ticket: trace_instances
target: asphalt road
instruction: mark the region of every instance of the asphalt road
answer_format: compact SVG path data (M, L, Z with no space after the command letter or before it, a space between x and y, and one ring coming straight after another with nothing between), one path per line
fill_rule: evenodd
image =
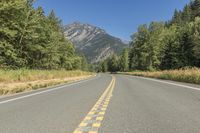
M112 76L107 74L102 74L87 80L66 85L53 87L48 89L31 92L0 98L0 133L87 133L91 130L91 133L173 133L200 133L200 86L176 82L147 79L129 76L117 75Z

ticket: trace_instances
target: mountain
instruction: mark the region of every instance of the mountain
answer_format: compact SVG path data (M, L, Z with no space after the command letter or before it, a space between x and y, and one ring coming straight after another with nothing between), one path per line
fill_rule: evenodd
M110 35L104 30L100 28L89 24L85 24L77 22L74 22L74 23L67 25L64 28L65 33L65 37L71 41L74 45L77 51L77 52L82 53L84 54L90 63L96 63L105 59L111 55L111 54L115 53L117 54L121 52L123 48L127 47L128 45L124 43L121 39L114 37Z

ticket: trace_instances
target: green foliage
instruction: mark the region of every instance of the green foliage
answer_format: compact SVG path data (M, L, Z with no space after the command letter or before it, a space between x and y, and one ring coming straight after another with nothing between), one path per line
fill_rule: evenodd
M192 10L190 6L188 5L186 5L183 10L182 15L182 21L186 23L191 21L192 17Z
M195 0L191 2L190 5L190 6L192 10L192 18L195 19L195 17L200 16L200 0Z
M97 71L100 72L109 72L114 73L120 70L120 60L122 59L118 59L120 58L116 55L114 54L110 56L110 57L103 61L98 64ZM126 49L125 52L126 54Z
M83 54L81 57L81 68L80 69L85 71L89 71L89 65L85 56Z
M144 24L144 25L139 26L138 31L132 35L132 38L129 49L125 49L118 58L115 54L99 64L98 71L105 72L109 71L112 72L120 71L124 72L132 70L154 71L157 70L166 70L184 68L188 66L191 67L200 67L200 0L194 0L184 7L183 11L175 10L174 15L170 21L164 22L153 22L148 25Z
M0 2L0 63L0 67L19 68L44 69L64 69L69 70L78 69L82 69L86 70L87 64L85 59L76 55L73 45L69 41L65 39L62 24L59 18L57 18L53 10L48 16L44 16L44 12L41 7L34 9L32 5L34 0L4 0Z
M138 31L132 38L130 54L130 68L132 69L151 70L158 68L161 62L160 59L163 55L163 51L164 43L163 44L164 37L163 37L165 33L164 23L162 23L152 22L149 26L145 25L140 26L138 29Z
M190 22L195 20L195 18L200 16L200 0L192 0L191 2L184 7L183 11L181 11L175 10L174 15L170 23L172 24L170 25L174 24L179 25L183 25L188 22Z
M147 44L149 37L149 33L147 25L142 25L138 28L138 32L133 35L132 38L133 39L132 42L133 44L134 42L134 46L132 43L132 48L131 50L130 57L131 69L147 68L146 67L146 59L148 55Z
M191 38L192 41L191 44L192 42L191 46L192 44L191 48L192 46L191 50L194 54L193 55L194 59L193 61L194 65L200 67L200 17L197 17L193 23L189 23L191 24Z
M129 53L128 49L124 49L121 55L120 54L119 63L119 68L121 72L125 72L129 70Z
M164 69L176 69L181 68L186 66L190 66L195 67L195 66L200 67L200 8L200 0L195 0L190 2L190 4L186 5L182 11L175 10L174 16L173 16L171 21L163 23L153 22L149 25L141 25L138 29L137 33L132 36L131 46L129 55L130 59L130 63L129 64L130 70L151 70L149 71Z
M182 23L181 12L177 10L175 10L174 15L172 19L172 23L175 24L181 24Z
M108 71L113 72L117 72L119 70L118 63L118 57L116 55L112 55L108 60L107 64L108 68Z
M180 44L179 41L179 32L177 26L171 26L170 28L166 30L167 34L165 34L164 40L165 46L164 51L164 55L161 62L160 68L163 69L173 69L181 67L179 63L179 56L180 58L179 49Z
M99 66L99 71L103 72L107 72L108 70L108 63L107 65L108 61L109 60L105 60L101 62Z

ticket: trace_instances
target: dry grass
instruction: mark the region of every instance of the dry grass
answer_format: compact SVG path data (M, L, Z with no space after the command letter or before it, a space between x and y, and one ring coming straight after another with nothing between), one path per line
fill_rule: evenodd
M80 71L73 71L57 70L53 70L49 71L45 70L0 70L0 95L3 95L16 93L33 90L40 88L58 84L63 83L75 81L84 79L94 75L93 73Z
M138 76L148 77L155 78L170 80L184 82L198 84L200 84L200 68L185 68L187 69L171 70L162 71L148 72L144 72L140 71L130 72L124 73L126 74Z

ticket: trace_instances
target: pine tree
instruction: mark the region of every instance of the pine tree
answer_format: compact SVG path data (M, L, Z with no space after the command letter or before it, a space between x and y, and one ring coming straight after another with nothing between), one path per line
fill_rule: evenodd
M192 14L193 19L194 21L195 17L200 16L200 0L194 0L191 4Z
M116 55L112 55L108 60L108 71L112 72L113 73L118 71L119 69L118 63L118 59Z
M175 10L174 15L171 21L165 22L165 24L153 22L148 26L147 25L143 25L139 27L137 33L134 34L132 38L131 47L129 57L130 55L130 61L129 65L131 69L147 70L170 69L174 69L181 68L187 66L195 66L199 67L200 65L200 17L199 19L200 0L194 0L188 5L186 5L182 11Z
M165 49L163 59L162 57L160 68L163 69L176 69L181 67L181 64L179 59L180 55L180 51L179 50L180 46L179 35L178 28L177 26L173 26L168 29L168 33L165 37L164 41L165 45Z
M79 56L81 57L81 70L86 71L88 71L89 70L88 65L88 63L86 57L83 55Z
M107 59L103 61L102 61L99 66L100 66L99 71L100 72L104 72L104 73L108 71L108 60Z
M193 61L194 61L195 66L196 66L200 67L200 17L197 17L193 23L191 23L192 27L192 37L193 49L192 49L194 53L193 55L194 55Z
M181 13L181 12L176 9L174 12L174 15L171 22L173 24L181 25L182 24Z
M191 28L191 24L188 24L184 26L180 32L181 36L180 37L180 46L179 50L180 54L179 59L182 64L181 66L183 67L186 66L194 66L194 60L195 62L194 56L194 52L193 50L194 46Z
M190 22L192 17L192 13L191 6L187 5L186 5L183 10L182 15L182 21L185 23Z
M119 67L120 71L125 72L129 70L129 53L128 49L124 49L120 57L119 61L120 69Z

